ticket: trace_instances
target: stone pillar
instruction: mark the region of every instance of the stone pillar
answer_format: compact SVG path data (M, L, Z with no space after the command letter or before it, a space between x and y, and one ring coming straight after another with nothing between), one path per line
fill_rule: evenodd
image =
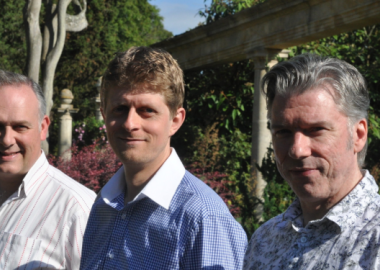
M59 117L59 147L58 154L65 160L71 160L71 151L69 151L72 145L72 118L71 113L76 113L80 110L73 108L72 101L74 97L72 93L69 89L65 89L61 91L61 105L58 109Z
M262 79L266 72L266 66L270 68L278 62L273 59L280 50L259 49L254 51L249 54L249 58L253 60L255 69L254 88L254 102L253 107L252 130L251 167L251 173L253 181L253 195L263 201L264 190L267 184L262 175L256 168L256 163L260 166L262 165L262 161L271 142L271 135L268 126L266 100L261 87ZM263 209L261 205L255 209L255 217L260 220L262 217L262 213Z
M100 102L101 104L100 97L100 92L102 80L102 78L101 76L98 80L98 81L95 86L97 90L97 95L94 99L96 110L95 115L97 120L103 120L103 118L100 109Z

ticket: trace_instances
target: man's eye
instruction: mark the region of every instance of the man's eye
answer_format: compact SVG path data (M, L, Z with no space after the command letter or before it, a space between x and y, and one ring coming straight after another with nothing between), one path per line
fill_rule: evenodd
M13 127L15 128L13 129L20 131L29 129L28 128L28 127L23 125L18 125Z
M143 107L145 108L141 108L140 111L141 112L147 114L151 114L155 112L154 110L148 107Z
M278 130L274 132L275 137L281 138L286 136L292 133L290 132L292 131L284 129L282 130Z
M316 133L324 130L324 128L322 127L315 127L311 128L307 131L310 133Z

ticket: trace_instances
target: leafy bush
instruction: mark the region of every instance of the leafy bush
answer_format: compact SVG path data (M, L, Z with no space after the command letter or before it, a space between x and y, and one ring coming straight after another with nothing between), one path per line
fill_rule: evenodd
M190 172L203 181L213 189L223 200L225 202L231 213L234 217L238 217L240 213L240 209L239 206L235 205L233 201L236 194L230 190L228 186L232 183L227 180L227 175L223 173L217 171L211 172L206 172L204 168L198 163L196 162L186 167L188 170Z
M106 128L103 120L98 120L93 116L89 117L82 121L78 121L73 123L74 128L73 129L73 144L79 147L95 144L94 143L99 140L100 141L107 142Z
M286 210L295 198L295 194L287 183L283 179L279 173L276 167L274 160L274 151L270 146L266 155L262 162L262 166L257 169L262 173L263 177L267 181L267 185L264 191L263 214L263 221L266 221L275 216L286 211Z
M49 163L66 174L97 193L108 181L116 172L120 168L122 164L109 145L110 144L96 142L98 143L85 146L79 149L76 145L71 148L72 153L72 157L70 161L65 161L60 157L55 157L51 155L48 157Z

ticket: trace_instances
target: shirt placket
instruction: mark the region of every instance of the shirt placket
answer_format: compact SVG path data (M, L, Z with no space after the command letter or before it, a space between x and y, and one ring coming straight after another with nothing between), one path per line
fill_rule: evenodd
M302 229L301 230L297 232L297 236L293 245L291 249L291 254L294 256L290 256L288 267L288 269L299 269L301 257L304 252L305 248L310 244L309 241L310 241L307 233L306 230Z
M114 229L113 229L104 264L104 269L108 269L111 270L116 269L120 269L119 262L125 260L119 257L126 255L122 254L125 252L125 245L124 247L125 236L132 214L134 206L134 202L124 207L122 210L118 211L115 221Z

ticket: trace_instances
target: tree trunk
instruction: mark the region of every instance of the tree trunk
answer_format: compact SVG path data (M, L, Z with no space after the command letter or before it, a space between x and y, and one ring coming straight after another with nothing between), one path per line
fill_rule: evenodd
M57 5L52 3L52 0L47 0L46 3L46 8L45 21L43 37L42 59L43 64L45 63L48 52L51 51L55 44L57 39L58 20L57 17Z
M27 25L28 61L28 76L38 82L41 58L41 53L43 58L42 81L42 87L46 101L47 106L46 111L46 115L50 115L53 104L53 99L54 79L55 71L63 50L66 36L66 31L73 31L75 32L83 30L88 24L85 15L87 7L87 0L82 0L83 6L81 5L79 0L59 0L58 5L53 4L53 0L46 0L46 15L45 20L43 49L42 46L42 38L39 26L39 15L41 7L41 0L27 0L24 17ZM72 15L66 14L68 5L72 2L80 7L80 13L76 15ZM46 154L49 148L47 141L41 145Z
M41 58L42 38L39 23L39 17L41 6L41 0L28 0L24 9L24 19L26 28L27 46L27 76L31 78L38 83L39 79L40 63Z

